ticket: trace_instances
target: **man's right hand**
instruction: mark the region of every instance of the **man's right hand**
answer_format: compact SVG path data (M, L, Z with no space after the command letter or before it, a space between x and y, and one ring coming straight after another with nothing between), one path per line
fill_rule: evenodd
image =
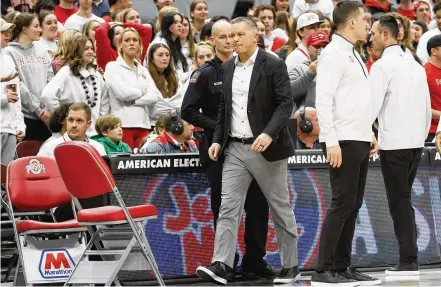
M441 131L437 132L437 133L435 137L435 143L437 152L441 154Z
M16 103L18 100L18 93L10 89L6 89L6 95L9 103Z
M50 113L46 110L41 110L39 114L40 119L45 123L47 123L50 118Z
M342 158L341 149L339 145L334 146L328 147L327 148L327 160L330 166L331 166L334 168L338 168L341 166L342 162Z
M309 67L309 71L313 74L316 74L317 72L317 60L316 60L312 62L311 62Z
M218 160L219 152L220 154L221 145L217 143L213 143L209 149L208 148L208 153L211 160L216 161Z

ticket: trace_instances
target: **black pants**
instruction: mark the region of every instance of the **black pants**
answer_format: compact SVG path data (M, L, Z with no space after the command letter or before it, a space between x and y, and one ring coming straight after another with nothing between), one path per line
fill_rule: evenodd
M355 225L359 210L362 206L369 161L369 157L370 143L366 142L352 141L339 141L342 153L342 165L338 168L329 167L330 178L332 193L332 197L322 229L317 270L321 272L332 270L342 271L347 269L351 264L351 260L352 240L354 235ZM326 147L322 143L322 148L326 155Z
M425 141L428 142L432 142L435 137L436 134L429 134Z
M26 141L34 140L39 141L45 141L53 135L51 133L43 121L34 119L27 118L25 117L24 119L26 127L26 131L25 136L23 140Z
M405 265L412 263L418 263L417 232L414 209L412 205L411 198L412 186L415 178L422 153L422 147L415 149L391 150L385 151L381 149L380 154L381 166L385 184L390 213L393 220L394 228L399 247L400 263Z
M263 258L266 253L265 249L268 230L268 215L269 209L267 201L256 181L253 180L249 188L246 199L244 208L246 213L245 226L245 232L244 239L246 247L244 256L242 260L243 264L258 265L260 261L264 265ZM211 206L214 218L214 229L216 229L216 224L219 214L221 203L222 179L222 160L220 160L215 162L210 160L207 164L207 173L211 187Z

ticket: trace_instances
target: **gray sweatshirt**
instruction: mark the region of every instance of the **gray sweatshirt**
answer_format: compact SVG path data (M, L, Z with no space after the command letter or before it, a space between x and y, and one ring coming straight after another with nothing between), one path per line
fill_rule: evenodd
M290 70L289 75L293 97L293 100L296 104L299 107L303 105L310 107L315 107L316 89L316 84L315 79L316 75L310 72L309 69L310 62L308 61L295 66Z
M35 119L39 119L39 113L44 107L40 100L43 89L53 76L53 72L51 64L51 59L47 51L40 46L31 45L26 47L16 42L10 42L8 46L4 50L5 53L10 55L14 62L20 77L20 90L23 114L26 118Z

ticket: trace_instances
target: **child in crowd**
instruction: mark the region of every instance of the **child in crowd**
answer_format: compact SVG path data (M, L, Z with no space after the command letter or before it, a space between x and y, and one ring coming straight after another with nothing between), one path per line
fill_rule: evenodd
M107 114L102 116L96 121L95 128L98 134L92 137L92 139L100 143L104 147L107 154L124 153L132 153L132 151L128 145L122 141L122 137L123 133L121 126L121 121L119 117L109 114Z

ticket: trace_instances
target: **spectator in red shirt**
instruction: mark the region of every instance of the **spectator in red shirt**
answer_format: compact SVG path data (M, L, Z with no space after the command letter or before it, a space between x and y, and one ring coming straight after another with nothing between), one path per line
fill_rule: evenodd
M411 20L415 20L415 11L414 13L415 8L414 5L411 0L401 0L399 8L397 8L397 12L402 15L410 19Z
M431 101L432 115L432 120L430 129L428 137L426 141L430 142L434 139L441 114L441 35L438 35L431 38L428 42L427 47L427 51L429 55L429 62L424 65L426 71L430 94Z
M59 0L59 4L55 6L55 14L57 18L57 19L60 23L64 24L69 17L74 14L78 11L78 9L74 7L75 0Z
M430 13L431 8L428 2L427 2L423 0L418 0L420 1L415 2L414 6L415 18L414 17L415 20L424 22L427 25L429 25L431 20Z

